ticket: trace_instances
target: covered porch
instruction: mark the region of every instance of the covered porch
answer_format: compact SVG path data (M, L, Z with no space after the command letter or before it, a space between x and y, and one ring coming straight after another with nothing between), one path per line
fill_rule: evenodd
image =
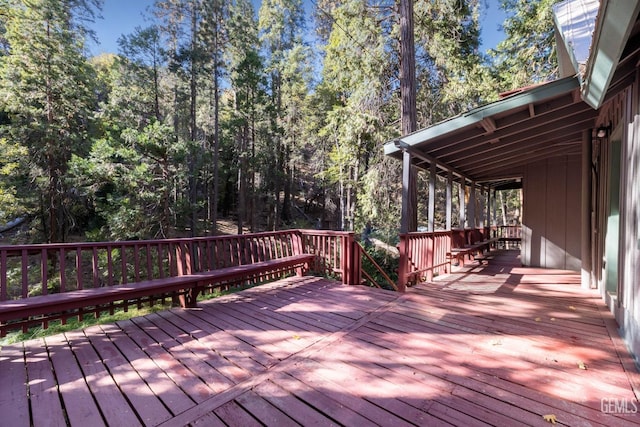
M580 289L578 273L521 267L517 251L498 251L488 265L469 264L455 273L412 287L405 293L342 284L317 277L292 277L206 302L194 310L176 309L130 320L3 347L0 353L0 411L12 426L49 424L54 425L366 425L547 425L543 416L553 416L560 425L640 425L636 407L640 380L616 330L615 323L596 291Z
M582 289L596 289L613 315L629 350L640 367L640 157L640 19L640 2L566 0L553 6L558 64L557 79L502 94L499 100L386 143L385 153L402 161L403 227L405 239L425 239L415 233L416 192L415 175L418 168L429 173L428 231L434 233L435 202L433 197L438 180L446 182L446 202L444 207L447 233L452 223L451 195L455 185L465 189L469 196L466 204L460 203L461 226L472 228L493 226L491 191L507 185L522 185L523 198L521 262L523 266L570 270L579 273ZM401 250L400 268L407 272L401 281L428 270L426 277L438 273L439 263L434 261L435 245L429 241L426 245L406 245L411 250ZM487 201L479 210L477 199Z

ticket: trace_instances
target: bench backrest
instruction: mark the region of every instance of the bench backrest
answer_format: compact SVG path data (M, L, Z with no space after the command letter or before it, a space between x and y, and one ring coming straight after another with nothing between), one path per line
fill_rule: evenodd
M39 295L137 282L144 280L156 279L269 260L303 253L301 230L283 230L273 232L177 239L168 239L147 241L97 242L31 245L0 246L0 301Z
M451 248L462 248L466 246L467 245L467 241L465 233L465 230L461 229L455 229L451 230Z

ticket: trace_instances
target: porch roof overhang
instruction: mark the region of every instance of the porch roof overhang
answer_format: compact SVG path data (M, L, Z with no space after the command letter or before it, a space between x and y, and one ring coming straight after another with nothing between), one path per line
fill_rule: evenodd
M638 15L640 11L640 1L620 1L602 0L597 21L585 74L581 96L588 104L597 109L603 104L610 88L616 84L622 74L629 72L628 68L635 68L636 64L624 64L628 57L636 57L638 46Z
M476 108L458 116L386 143L384 147L385 154L400 159L407 150L412 156L412 163L421 169L428 169L430 164L436 162L438 173L445 174L450 171L461 179L489 187L497 187L521 178L525 164L550 157L580 154L585 131L593 128L598 113L580 98L580 82L577 75L542 84L515 93L501 100Z

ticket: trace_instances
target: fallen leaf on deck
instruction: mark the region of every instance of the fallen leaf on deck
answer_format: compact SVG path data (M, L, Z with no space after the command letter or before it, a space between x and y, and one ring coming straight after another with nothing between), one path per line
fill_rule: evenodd
M552 321L555 321L555 318L553 317L549 319Z
M539 317L535 318L536 323L537 322L540 322L542 320L540 319L542 318Z
M293 338L295 340L299 340L301 337L298 335L294 335Z
M574 311L577 309L573 306L569 306L570 311L571 310L575 310Z
M587 365L583 362L578 362L578 368L583 370L587 370Z
M495 340L490 343L494 346L498 346L503 344L502 343L501 340L497 339L499 340Z
M556 424L557 422L557 418L555 414L546 414L548 415L543 415L543 419L547 422L551 423L552 424Z

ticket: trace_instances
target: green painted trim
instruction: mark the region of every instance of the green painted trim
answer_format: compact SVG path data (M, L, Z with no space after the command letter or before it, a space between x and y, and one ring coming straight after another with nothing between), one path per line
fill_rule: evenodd
M506 98L474 109L462 114L416 132L402 137L401 141L411 146L423 143L440 136L457 131L463 128L475 125L484 119L502 113L546 100L573 91L581 86L577 77L573 76L561 79L534 87ZM384 155L393 155L398 153L402 150L396 146L393 140L384 144Z
M640 10L640 1L622 0L602 0L596 24L596 28L582 88L582 99L596 110L600 107L604 99L625 46Z

